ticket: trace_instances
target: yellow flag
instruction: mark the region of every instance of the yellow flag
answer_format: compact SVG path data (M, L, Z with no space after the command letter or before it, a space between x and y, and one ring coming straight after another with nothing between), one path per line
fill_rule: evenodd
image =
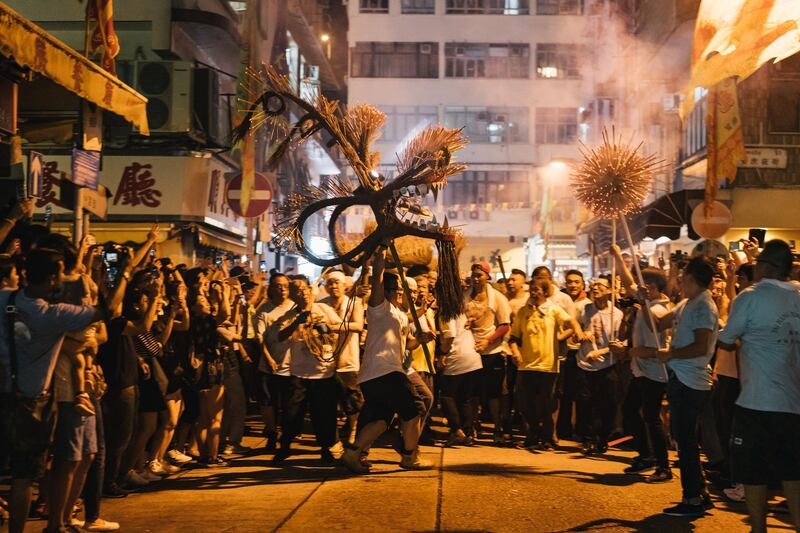
M695 104L694 91L697 87L709 88L730 77L746 78L770 60L780 61L800 51L800 0L702 0L699 8L693 43L691 80L686 89L686 96L681 108L681 116L688 116Z
M735 79L729 78L719 82L709 90L707 100L706 122L707 134L707 170L704 200L704 210L707 218L710 214L712 206L721 180L727 178L729 182L733 182L736 176L738 163L746 159L742 128L739 110Z

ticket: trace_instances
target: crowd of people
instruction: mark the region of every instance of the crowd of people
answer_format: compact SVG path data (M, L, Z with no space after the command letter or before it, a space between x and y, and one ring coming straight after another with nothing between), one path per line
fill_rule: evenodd
M680 468L681 501L664 513L695 518L714 508L706 487L711 480L732 500L746 501L754 531L765 531L768 490L780 484L795 524L800 525L800 294L792 251L784 241L745 242L745 253L713 262L703 257L672 256L669 265L647 266L612 245L616 275L587 280L579 270L566 271L561 289L546 266L494 280L491 264L476 261L463 280L465 312L447 321L438 316L436 272L426 267L393 265L383 246L357 271L327 269L317 281L296 274L255 270L213 255L191 266L158 255L159 228L154 226L145 242L136 245L79 243L30 223L31 204L14 205L0 224L0 307L6 310L0 331L0 460L11 479L8 503L11 533L22 533L29 515L48 517L45 532L117 530L120 525L100 517L102 498L119 498L188 467L211 469L229 464L229 456L251 452L243 442L249 413L263 425L264 445L276 466L287 461L308 417L323 462L339 463L357 475L370 473L370 449L387 429L399 428L394 444L402 469L423 470L435 465L420 452L420 444L433 444L440 432L432 430L432 413L441 414L448 428L439 443L445 446L512 446L543 454L576 441L582 454L601 458L613 446L631 446L638 454L624 472L650 483L672 482L674 468ZM668 460L671 447L678 451L678 466Z

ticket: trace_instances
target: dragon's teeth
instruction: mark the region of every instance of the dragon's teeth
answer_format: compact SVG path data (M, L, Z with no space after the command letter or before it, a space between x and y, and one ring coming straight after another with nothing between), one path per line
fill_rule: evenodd
M438 187L433 187L432 190L434 201L434 202L438 202L438 194L439 190Z

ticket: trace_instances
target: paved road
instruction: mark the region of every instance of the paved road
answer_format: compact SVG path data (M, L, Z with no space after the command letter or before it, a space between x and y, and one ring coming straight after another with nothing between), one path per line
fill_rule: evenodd
M604 531L720 531L729 532L746 531L744 504L728 504L716 499L717 509L695 522L660 515L661 509L673 503L681 492L678 480L662 485L646 485L641 478L620 473L631 460L632 453L614 450L604 459L583 458L574 447L565 446L561 451L535 454L520 450L493 447L455 448L423 447L424 456L436 461L437 469L425 472L408 472L398 468L397 454L388 448L376 448L371 455L374 473L360 477L350 475L340 466L323 466L313 448L300 445L299 452L278 469L270 464L268 455L257 453L237 458L229 468L209 470L191 469L125 499L104 501L102 516L122 522L124 532L217 532L236 533L278 531L293 532L360 531L522 531L529 532ZM770 518L771 526L788 531L788 515L777 513ZM264 443L250 436L245 443L252 446ZM37 524L31 524L31 531L37 531Z

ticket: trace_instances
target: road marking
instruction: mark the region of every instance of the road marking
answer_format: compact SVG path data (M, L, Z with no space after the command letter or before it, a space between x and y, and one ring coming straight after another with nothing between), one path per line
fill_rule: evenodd
M329 478L324 478L294 509L278 524L277 524L272 531L277 532L290 521L293 516L297 513L304 504L308 502L313 495L318 491L327 480Z

